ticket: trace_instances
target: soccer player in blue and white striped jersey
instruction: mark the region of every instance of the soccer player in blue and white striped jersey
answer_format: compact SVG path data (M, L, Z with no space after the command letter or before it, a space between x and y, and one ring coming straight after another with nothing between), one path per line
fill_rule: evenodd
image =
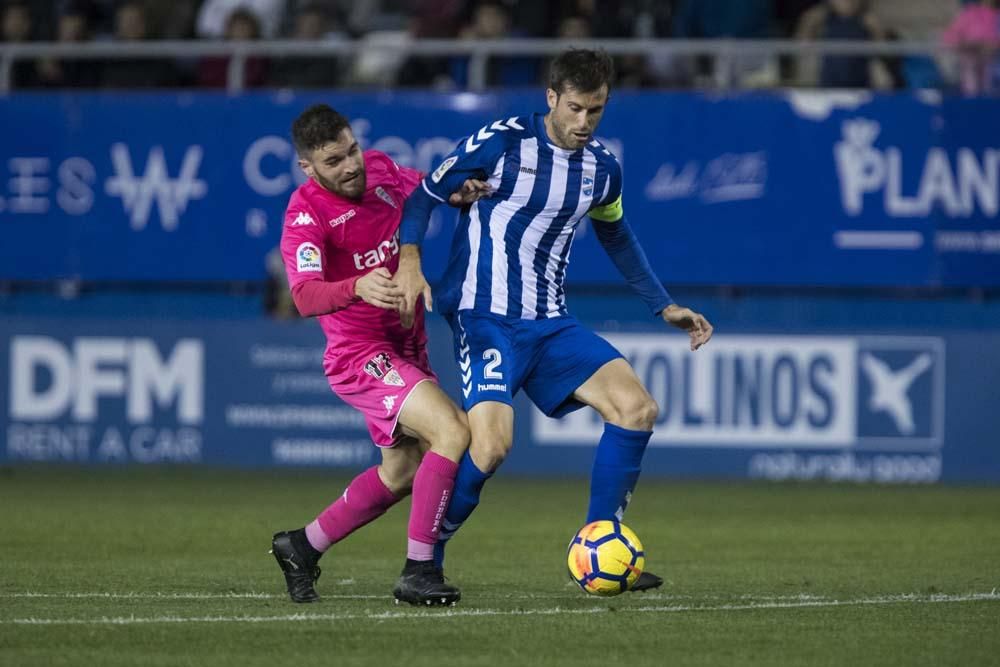
M442 564L445 543L478 505L481 488L511 450L513 430L512 398L521 388L546 415L558 417L589 404L606 422L594 462L587 522L622 517L638 479L643 454L659 409L621 353L566 312L564 282L575 227L589 216L598 238L623 276L657 317L688 332L692 351L709 341L713 328L702 315L674 303L654 273L627 222L622 205L622 171L617 159L593 136L608 101L613 69L609 56L602 51L569 50L554 60L547 92L548 113L497 120L464 139L407 200L401 225L401 262L395 280L404 293L401 313L404 324L412 320L417 299L422 295L429 310L432 296L420 268L419 249L433 208L468 179L487 180L494 194L462 209L448 267L435 301L451 325L472 437L469 450L462 461L434 556ZM645 572L632 590L654 588L663 582L659 577Z

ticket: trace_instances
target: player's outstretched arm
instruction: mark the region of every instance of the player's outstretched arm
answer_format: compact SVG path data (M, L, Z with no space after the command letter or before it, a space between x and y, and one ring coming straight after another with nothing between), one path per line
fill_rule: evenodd
M420 256L420 246L426 233L431 213L439 201L429 195L424 188L418 188L407 199L404 206L400 228L400 236L401 246L399 267L393 279L401 292L399 304L400 319L403 326L408 328L413 326L418 298L423 296L427 309L432 310L431 290L422 272Z
M416 190L408 199L404 206L403 219L401 223L401 239L402 243L399 268L394 278L400 290L399 308L402 324L408 328L413 325L417 301L422 295L427 310L433 310L433 302L430 288L422 272L419 245L425 235L431 213L437 202L422 190ZM476 179L466 179L458 189L450 195L448 201L450 205L458 207L469 205L492 194L492 188L488 182Z
M476 142L471 139L460 141L455 150L429 175L422 180L419 187L412 192L405 202L400 229L401 252L399 269L394 278L403 292L400 307L401 324L409 328L414 322L417 302L421 295L428 310L432 309L431 291L420 267L420 248L427 230L433 208L440 203L448 203L454 206L467 206L493 193L488 179L506 145L503 131L488 133L489 140Z
M415 315L417 301L422 295L427 311L433 310L433 301L430 287L422 271L419 246L425 235L431 213L437 202L423 190L417 190L406 200L401 225L401 239L402 243L399 268L394 278L401 291L399 306L401 322L407 328L412 327ZM492 188L488 182L477 179L466 179L459 188L449 196L448 204L458 207L469 205L492 194Z
M297 310L302 317L312 317L329 314L344 309L357 300L355 289L356 277L334 282L324 281L319 279L302 281L294 285L291 289L292 298Z
M401 293L399 300L399 308L401 324L405 327L409 328L413 326L416 310L416 305L419 298L423 297L425 305L428 311L433 311L433 301L430 287L422 271L419 246L412 244L405 244L401 247L399 268L393 278Z
M674 302L651 267L645 254L620 208L620 204L616 203L610 207L610 215L605 215L607 209L595 209L590 212L593 228L599 241L611 260L630 286L650 309L651 314L659 316L661 312Z
M704 316L689 309L675 304L652 269L644 252L622 212L619 205L613 205L606 210L600 209L591 212L592 223L599 241L625 279L649 307L652 313L661 317L666 322L688 332L692 350L697 350L711 338L713 328Z
M291 290L293 300L300 315L304 317L314 317L333 313L346 308L360 299L374 306L391 310L398 309L401 292L394 282L388 270L382 266L363 276L332 282L320 280L306 280L295 285Z

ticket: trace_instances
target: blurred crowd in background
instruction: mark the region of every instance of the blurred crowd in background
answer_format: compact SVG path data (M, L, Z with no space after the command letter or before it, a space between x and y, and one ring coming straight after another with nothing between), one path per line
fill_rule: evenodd
M0 0L3 12L0 44L43 40L59 42L173 40L362 40L352 57L248 58L244 72L244 87L419 86L445 90L465 88L469 78L469 57L419 57L377 48L381 44L430 38L464 40L558 37L572 42L590 38L770 39L887 41L904 39L941 44L958 53L952 72L929 54L903 57L827 56L820 58L742 58L737 65L736 84L742 87L808 86L890 89L959 86L967 95L998 91L997 49L1000 44L1000 12L997 0L561 0L546 2L522 0L53 0ZM11 80L14 89L84 87L123 88L170 87L225 87L228 59L178 56L154 60L83 61L48 58L15 61ZM686 87L708 85L714 78L712 59L638 54L618 57L619 86L652 87ZM490 86L534 86L544 81L545 59L511 54L489 60L487 79Z

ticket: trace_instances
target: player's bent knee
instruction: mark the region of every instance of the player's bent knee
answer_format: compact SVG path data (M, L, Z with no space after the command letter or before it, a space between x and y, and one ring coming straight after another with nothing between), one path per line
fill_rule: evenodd
M462 419L455 418L446 420L440 425L431 444L432 451L453 461L458 462L470 444L470 431L466 421Z
M474 434L470 448L470 454L476 466L485 472L494 472L507 457L512 445L511 438L499 432L491 431L485 434Z
M656 402L651 397L647 397L636 410L636 418L638 422L638 426L636 430L651 431L659 415L659 408Z
M647 393L643 393L630 396L625 400L613 406L605 417L606 421L615 425L632 430L647 431L652 430L659 415L659 408L655 401Z
M397 497L404 497L409 495L412 491L415 474L404 473L393 477L391 482L386 483L386 487Z
M409 461L391 465L382 464L380 477L382 481L389 490L398 497L402 497L410 494L417 469L419 465L419 461L414 460L411 465Z
M420 443L412 438L402 438L394 447L381 450L382 461L379 467L379 475L382 481L391 492L398 497L407 496L412 490L412 484L422 459Z

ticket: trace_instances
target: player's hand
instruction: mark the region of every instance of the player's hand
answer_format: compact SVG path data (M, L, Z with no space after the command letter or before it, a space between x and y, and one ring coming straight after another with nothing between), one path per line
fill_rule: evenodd
M451 206L462 207L474 203L480 199L488 197L492 195L492 186L487 182L475 179L467 179L463 184L460 189L449 196L448 202Z
M401 252L399 268L393 279L402 293L399 303L399 309L401 324L408 329L414 325L417 300L422 296L427 310L432 312L433 302L430 287L423 274L420 265L419 251L416 246L404 245Z
M390 272L385 267L379 267L358 279L355 284L355 294L365 302L380 308L393 310L398 308L403 292L393 280Z
M709 341L713 333L713 327L703 315L687 308L672 304L662 311L662 317L665 322L688 332L692 351L696 350Z

